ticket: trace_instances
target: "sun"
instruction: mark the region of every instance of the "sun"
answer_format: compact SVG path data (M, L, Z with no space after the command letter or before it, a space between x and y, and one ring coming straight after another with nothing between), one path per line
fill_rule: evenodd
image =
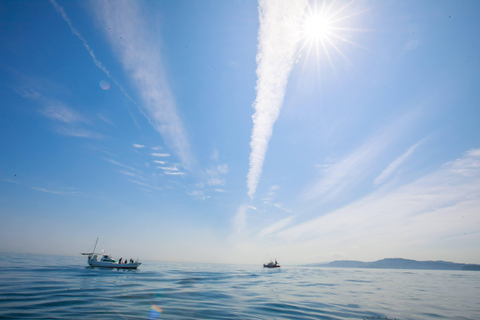
M299 39L301 44L300 48L299 57L300 59L305 49L307 58L315 50L318 64L320 64L320 57L325 56L332 68L335 70L332 59L332 53L338 54L349 63L351 62L340 48L339 43L347 43L354 46L364 48L346 37L346 33L367 31L367 30L356 28L352 28L352 18L366 11L364 10L354 10L351 5L354 1L345 2L341 4L335 1L316 1L314 0L307 8L300 22L300 32Z
M328 37L332 27L331 20L329 17L324 14L318 13L313 13L306 17L303 28L304 37L307 42L316 42L324 40Z

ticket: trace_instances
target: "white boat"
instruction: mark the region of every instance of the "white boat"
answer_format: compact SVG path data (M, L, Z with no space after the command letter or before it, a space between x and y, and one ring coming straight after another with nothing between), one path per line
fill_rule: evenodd
M138 262L138 260L134 261L131 259L129 260L125 259L125 262L121 261L116 261L114 258L107 254L101 253L95 253L96 246L98 241L98 237L94 249L92 252L82 253L80 254L89 256L87 262L92 267L117 268L126 269L137 269L142 263ZM99 259L99 255L101 258Z
M270 268L279 268L280 266L275 258L275 262L271 261L267 264L263 264L263 267Z

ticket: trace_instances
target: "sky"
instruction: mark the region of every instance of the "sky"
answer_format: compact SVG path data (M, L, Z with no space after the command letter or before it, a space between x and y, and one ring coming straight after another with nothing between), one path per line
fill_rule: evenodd
M480 3L476 1L369 1L287 1L273 0L247 1L0 1L0 252L72 255L91 250L99 237L97 248L113 255L147 260L260 264L275 258L282 264L304 264L340 260L372 261L387 258L480 263Z

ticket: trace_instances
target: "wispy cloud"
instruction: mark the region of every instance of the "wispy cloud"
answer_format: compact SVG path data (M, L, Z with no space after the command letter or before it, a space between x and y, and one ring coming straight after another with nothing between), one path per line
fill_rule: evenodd
M169 167L164 167L158 166L157 168L167 171L177 171L179 170L178 167L171 166Z
M152 156L157 157L168 157L171 155L167 153L151 153Z
M274 124L278 117L283 101L288 78L295 61L295 57L299 40L300 20L309 1L303 0L293 1L261 0L259 4L259 16L260 24L258 37L259 41L257 56L257 84L256 88L257 94L254 104L255 112L253 116L253 126L250 146L251 150L249 162L250 167L247 177L248 196L253 197L260 177L269 141L271 137Z
M144 148L145 146L146 145L134 144L133 143L133 147L136 148Z
M173 149L187 168L191 167L194 161L190 153L190 147L186 131L176 109L176 105L165 74L162 62L160 42L157 34L150 34L148 24L148 15L142 13L138 2L124 1L94 1L93 5L98 19L105 28L103 29L114 50L120 58L121 63L130 76L132 82L136 87L143 101L143 107L151 124L162 136Z
M204 192L200 190L196 190L194 191L188 192L188 195L197 200L200 200L203 201L210 197L208 196L206 196Z
M480 149L469 150L462 158L446 164L437 170L411 183L392 190L381 189L356 202L317 218L279 232L278 236L289 242L305 243L317 239L324 242L334 235L337 249L342 246L342 250L354 246L363 246L364 254L368 253L368 247L375 247L375 250L389 252L407 252L407 248L420 244L435 247L446 245L452 237L465 238L469 244L480 240L480 216L477 211L480 206Z
M141 171L135 168L121 163L112 159L102 157L103 160L118 166L121 167L130 171L132 171L138 174L141 174Z
M49 193L61 195L67 195L72 196L79 195L83 194L81 192L65 190L51 190L39 187L32 187L31 189L47 193Z
M110 73L108 69L103 65L101 61L97 59L93 50L88 44L86 40L72 23L65 12L61 6L57 4L55 0L50 0L54 8L60 15L68 25L71 31L81 42L83 46L87 51L91 57L95 65L106 74L121 91L125 96L128 99L135 105L137 105L134 100L130 97L124 89L114 77Z
M165 161L155 160L152 162L159 164L165 164Z
M47 104L41 112L48 118L70 124L80 122L87 123L86 119L74 110L68 107L57 102L49 101L50 102L44 101Z
M374 184L377 185L382 183L406 161L414 151L421 143L424 140L422 140L408 149L408 150L394 161L387 166L378 177L374 180Z
M270 235L284 228L289 225L294 218L296 216L290 216L275 223L269 226L262 229L258 234L258 236L263 237Z
M321 175L305 193L304 197L309 200L317 198L321 198L325 201L345 193L346 190L356 187L367 175L371 174L373 170L377 168L379 156L399 137L401 132L408 126L408 121L412 116L411 114L399 119L385 127L379 130L365 142L336 162L329 159L330 165L321 167Z
M185 172L173 171L164 171L164 174L171 175L185 175Z
M246 226L247 213L246 212L248 208L247 206L243 205L241 205L238 209L234 217L233 221L233 225L235 233L238 234L244 230Z
M66 104L56 99L49 97L53 94L44 93L48 91L48 87L56 86L53 84L45 85L44 79L32 77L23 77L21 85L14 88L17 93L23 97L39 105L40 106L39 110L40 114L53 121L56 132L62 135L83 138L92 138L99 139L104 137L102 135L90 129L84 128L87 126L92 126L92 122L90 119Z

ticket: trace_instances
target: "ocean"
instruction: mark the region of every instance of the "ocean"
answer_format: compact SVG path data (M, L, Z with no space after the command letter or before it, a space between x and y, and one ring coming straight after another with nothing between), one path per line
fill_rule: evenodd
M445 271L325 268L290 266L286 265L276 269L266 269L260 265L239 265L174 263L147 261L137 270L124 270L88 268L85 257L74 257L1 253L0 258L0 319L338 319L366 319L372 317L394 319L480 319L480 272L470 271Z

